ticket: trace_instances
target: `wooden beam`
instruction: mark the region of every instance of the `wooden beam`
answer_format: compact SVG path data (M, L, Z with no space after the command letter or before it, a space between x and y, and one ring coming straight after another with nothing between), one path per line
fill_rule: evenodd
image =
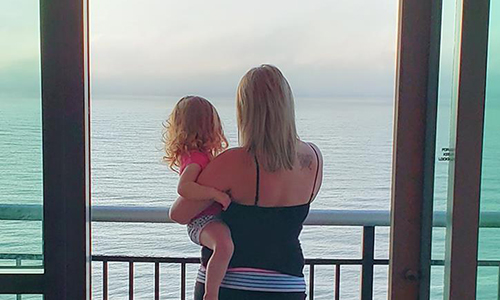
M436 118L439 65L439 53L441 14L441 1L423 0L399 0L398 51L397 60L395 117L394 126L393 170L391 199L392 203L391 218L391 234L389 280L389 300L404 300L418 299L421 292L420 280L424 280L424 295L428 290L428 284L430 268L430 247L432 227L432 213Z
M44 258L46 291L45 300L79 300L90 299L90 231L89 140L88 77L88 35L87 0L61 0L57 1L41 0L40 4L41 22L42 107L43 119L44 217L43 231L44 239Z
M446 240L445 269L445 287L444 291L446 300L474 300L476 295L477 259L480 193L483 137L488 37L489 13L490 0L464 0L459 5L460 26L457 83L455 99L455 121L452 125L451 144L454 151L454 159L450 162L448 190L448 214Z

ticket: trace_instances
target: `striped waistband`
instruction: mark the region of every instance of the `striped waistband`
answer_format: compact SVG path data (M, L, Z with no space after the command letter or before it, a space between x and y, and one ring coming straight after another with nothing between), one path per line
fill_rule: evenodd
M221 287L226 288L241 290L268 292L306 292L306 286L304 278L285 274L274 273L254 271L234 271L228 270L222 282ZM196 280L201 283L205 283L206 271L204 268L200 268Z

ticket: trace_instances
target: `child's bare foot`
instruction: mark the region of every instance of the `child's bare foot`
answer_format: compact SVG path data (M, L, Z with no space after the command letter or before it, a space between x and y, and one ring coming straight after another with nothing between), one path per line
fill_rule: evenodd
M218 300L218 295L212 294L208 294L206 292L203 299L206 300Z

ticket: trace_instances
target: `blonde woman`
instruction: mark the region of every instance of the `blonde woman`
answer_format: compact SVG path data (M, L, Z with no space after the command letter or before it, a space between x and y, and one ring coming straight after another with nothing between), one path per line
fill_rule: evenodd
M286 300L305 299L304 260L299 240L299 236L310 206L321 186L323 161L320 151L315 145L301 141L296 132L293 96L289 84L278 68L270 65L262 65L248 71L241 80L237 92L237 117L240 146L226 151L210 162L200 175L197 182L202 185L212 187L230 194L232 202L228 209L221 214L221 218L230 229L234 245L234 252L219 292L219 299L253 300L280 299ZM211 204L211 201L189 201L180 197L171 208L170 217L178 223L185 224ZM205 246L202 250L202 265L199 270L195 290L195 300L203 299L207 263L213 252Z

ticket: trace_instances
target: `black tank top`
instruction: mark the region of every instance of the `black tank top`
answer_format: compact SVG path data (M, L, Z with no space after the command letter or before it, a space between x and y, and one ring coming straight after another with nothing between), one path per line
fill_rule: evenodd
M256 268L275 271L295 276L303 277L304 258L299 240L299 236L303 227L303 223L307 216L314 193L319 170L319 158L315 148L311 146L315 153L318 161L318 166L311 196L307 204L284 207L264 207L258 206L259 196L259 165L256 158L257 177L255 205L244 205L232 202L228 209L221 213L221 217L230 229L234 245L234 254L229 264L229 268L243 267ZM213 251L203 246L201 260L205 267Z

